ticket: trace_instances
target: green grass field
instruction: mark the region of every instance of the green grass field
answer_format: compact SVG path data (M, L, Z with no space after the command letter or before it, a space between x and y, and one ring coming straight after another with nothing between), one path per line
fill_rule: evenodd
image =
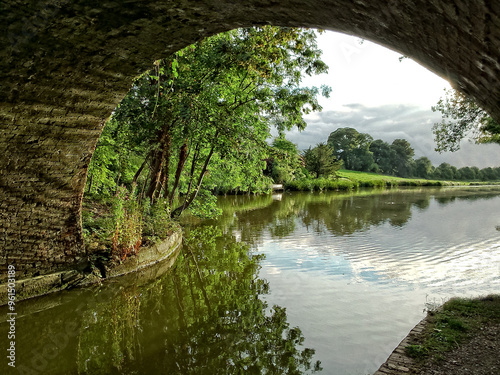
M468 182L444 181L410 178L403 178L372 173L344 170L338 170L336 177L324 178L308 178L299 180L295 180L285 184L285 189L293 191L311 191L338 190L342 191L355 190L361 187L378 188L413 186L417 187L422 186L466 186L471 184Z
M342 179L346 179L358 183L358 187L382 187L405 186L442 186L463 185L467 185L470 183L464 182L459 182L431 180L411 178L404 178L384 175L373 173L361 172L345 170L339 170L336 175Z

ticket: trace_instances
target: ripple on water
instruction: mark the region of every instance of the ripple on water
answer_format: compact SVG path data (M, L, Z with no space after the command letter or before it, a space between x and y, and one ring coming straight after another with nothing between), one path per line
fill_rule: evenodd
M406 334L423 317L426 303L442 303L444 299L453 296L468 296L494 292L500 290L500 245L497 231L492 232L500 201L497 197L495 203L478 201L473 205L457 200L446 205L433 202L426 208L413 210L404 224L393 225L390 221L380 222L345 235L328 232L325 226L317 225L321 230L310 231L299 219L295 219L295 231L279 239L265 233L258 251L267 254L261 273L270 281L271 293L267 298L270 303L277 303L287 307L290 321L303 328L307 345L314 347L327 373L349 374L373 372ZM457 224L450 221L449 217L468 218L468 224L459 219ZM482 214L481 224L473 218Z

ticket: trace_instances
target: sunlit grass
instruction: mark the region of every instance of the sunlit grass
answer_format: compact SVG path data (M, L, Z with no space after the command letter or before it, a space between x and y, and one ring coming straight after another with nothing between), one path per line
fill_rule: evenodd
M338 177L348 179L358 183L360 187L379 187L412 186L441 186L462 185L466 185L469 183L461 182L442 181L413 178L406 178L384 175L373 173L344 170L339 170L337 173Z

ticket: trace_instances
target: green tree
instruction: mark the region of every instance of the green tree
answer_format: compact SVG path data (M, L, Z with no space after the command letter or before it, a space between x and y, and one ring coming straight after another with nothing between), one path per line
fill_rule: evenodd
M403 139L397 139L392 142L391 147L395 151L394 170L396 175L403 177L408 177L413 174L414 162L413 163L414 150L411 145L407 140Z
M434 174L434 178L437 179L446 180L450 180L454 179L454 172L451 165L448 163L442 163L435 169Z
M498 176L497 171L491 167L487 167L482 169L481 168L480 173L481 179L484 181L491 181L499 179L500 176Z
M264 27L229 31L212 37L188 47L165 60L156 62L155 69L139 78L112 118L117 122L115 139L125 138L121 145L120 156L134 154L140 162L128 170L134 182L139 182L145 196L155 201L162 193L172 207L175 197L181 195L183 199L178 207L172 211L172 216L177 216L194 202L202 188L205 177L211 173L210 166L215 159L219 164L229 163L243 169L251 158L260 168L267 148L265 141L269 136L270 127L275 125L281 132L295 126L302 130L306 125L302 115L322 109L316 100L321 89L300 87L302 76L327 72L327 66L320 60L321 52L316 45L314 31L276 27ZM262 167L258 173L254 164L251 168L252 181L259 185L263 182ZM322 87L321 94L328 95L329 87Z
M328 138L328 145L334 150L334 154L337 160L343 160L346 169L362 171L370 171L373 167L374 161L372 153L369 149L371 143L373 139L369 134L363 133L359 133L355 128L340 128L330 134Z
M285 138L284 134L281 134L273 140L270 151L271 156L268 160L267 171L275 183L286 183L298 177L302 177L300 169L302 160L296 145Z
M416 177L425 178L430 178L432 175L434 168L431 161L426 157L421 157L415 160L415 175Z
M373 141L370 145L369 149L373 155L374 161L378 166L379 172L386 174L394 174L394 161L396 158L396 153L394 149L386 142L380 139Z
M459 177L461 180L470 181L476 180L479 177L477 176L476 175L475 171L473 168L466 166L468 167L463 167L458 170Z
M469 136L478 143L500 143L500 125L495 121L481 108L471 99L458 91L452 89L445 91L445 97L440 99L436 106L432 106L432 110L441 112L442 116L441 122L434 124L433 130L437 146L435 150L439 152L448 151L457 151L460 147L461 140Z
M341 166L341 162L337 161L334 155L333 149L328 145L323 143L318 143L312 150L310 146L309 149L305 150L303 154L306 169L317 177L327 177L334 174Z

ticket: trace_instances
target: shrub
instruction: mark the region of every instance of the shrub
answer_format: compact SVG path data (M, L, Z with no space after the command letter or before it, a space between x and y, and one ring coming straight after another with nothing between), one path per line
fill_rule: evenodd
M115 232L112 241L112 255L124 260L128 255L137 253L142 243L142 211L139 202L134 197L135 188L130 194L124 186L118 188L117 192L113 200L112 208L113 218L115 222Z
M153 204L150 203L149 199L145 199L142 204L143 214L144 220L143 235L148 237L148 240L152 242L156 242L168 236L174 225L170 215L170 208L167 199L159 199Z

